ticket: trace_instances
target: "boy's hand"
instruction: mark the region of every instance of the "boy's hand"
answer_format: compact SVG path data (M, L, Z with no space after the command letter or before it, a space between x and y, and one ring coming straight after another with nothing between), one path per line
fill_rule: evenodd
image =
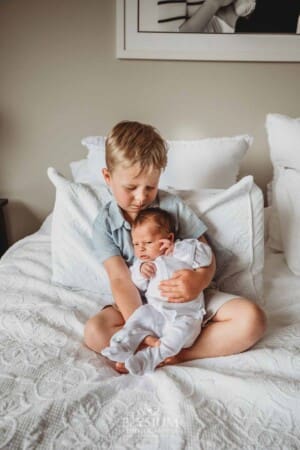
M168 302L178 303L183 302L189 301L195 299L199 294L206 286L203 286L201 282L202 280L202 274L196 271L191 270L187 269L183 269L175 272L171 278L160 283L159 288L162 296L168 298Z
M169 255L173 253L174 247L174 243L169 239L164 238L166 239L161 239L159 240L160 244L160 251L162 251L164 255Z
M156 271L156 267L154 263L150 262L144 262L146 263L142 263L140 267L140 271L144 278L149 279L153 277L155 275Z

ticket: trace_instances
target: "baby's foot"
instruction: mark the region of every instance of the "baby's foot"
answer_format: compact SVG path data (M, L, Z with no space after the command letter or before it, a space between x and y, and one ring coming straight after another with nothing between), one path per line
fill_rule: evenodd
M111 346L103 349L101 352L102 355L113 361L124 362L132 355L132 352L127 351L118 346Z
M129 373L136 375L144 375L142 374L153 372L161 360L159 353L158 346L153 347L148 347L144 350L140 351L133 355L125 361L125 366L129 371Z
M136 358L136 356L131 356L125 363L125 368L128 369L129 373L135 375L142 375L145 373L146 365L144 360Z

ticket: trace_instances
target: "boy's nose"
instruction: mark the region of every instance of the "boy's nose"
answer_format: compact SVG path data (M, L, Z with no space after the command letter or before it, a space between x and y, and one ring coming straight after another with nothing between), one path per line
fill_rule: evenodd
M143 205L146 199L146 195L142 193L143 194L138 194L135 198L136 203L139 205Z

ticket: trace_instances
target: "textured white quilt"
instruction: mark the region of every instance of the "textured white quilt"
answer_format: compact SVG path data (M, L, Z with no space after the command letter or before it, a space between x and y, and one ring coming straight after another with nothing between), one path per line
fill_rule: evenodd
M290 273L281 254L267 253L265 276L265 306L269 320L269 330L264 339L251 350L239 355L201 360L160 369L153 374L137 378L130 375L118 375L104 360L83 345L83 330L85 321L107 302L107 298L64 289L50 284L51 266L50 237L46 230L42 230L14 245L0 263L0 449L77 449L150 449L174 450L185 449L236 449L251 450L300 449L300 279Z

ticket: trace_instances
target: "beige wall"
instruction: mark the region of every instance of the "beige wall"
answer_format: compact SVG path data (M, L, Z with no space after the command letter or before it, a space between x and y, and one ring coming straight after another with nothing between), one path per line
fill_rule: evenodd
M41 221L54 205L54 190L46 175L46 169L50 164L69 176L68 162L84 157L84 151L80 144L80 137L91 134L105 134L115 122L125 118L153 123L166 138L193 138L228 135L247 132L255 136L255 142L242 166L242 174L252 173L262 189L271 177L271 169L264 127L265 114L269 112L279 112L299 117L299 92L300 64L274 63L249 63L115 60L115 0L9 0L0 2L0 61L1 67L0 102L0 196L9 198L9 205L6 212L11 242L37 229Z

